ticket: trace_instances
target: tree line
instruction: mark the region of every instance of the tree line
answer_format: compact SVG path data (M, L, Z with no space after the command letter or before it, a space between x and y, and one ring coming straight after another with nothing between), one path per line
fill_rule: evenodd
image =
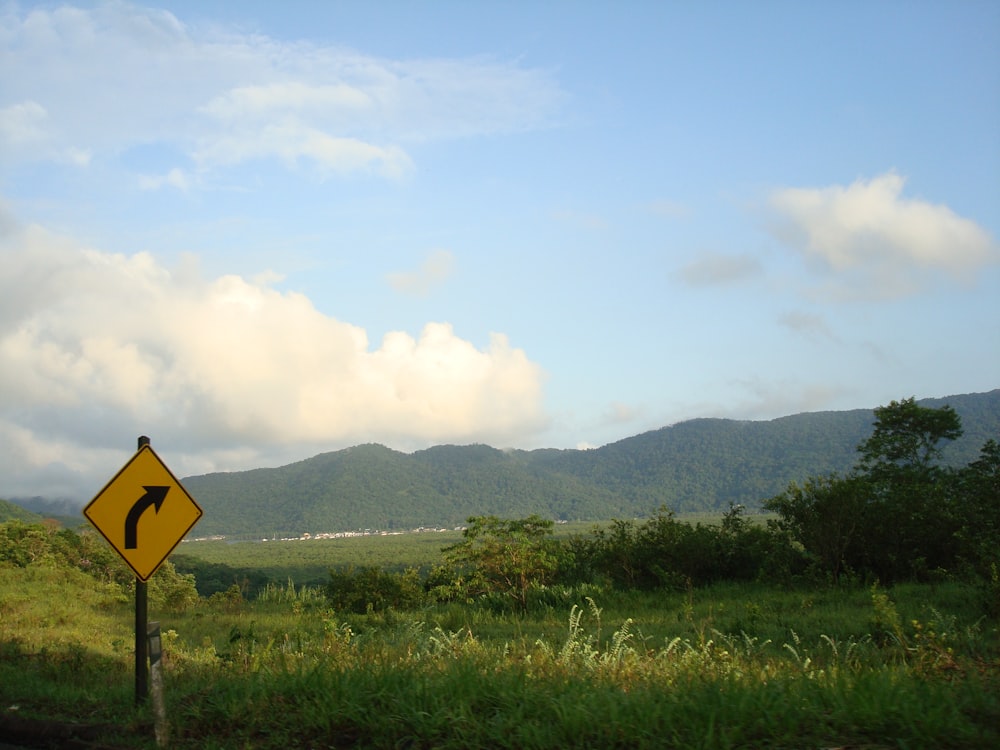
M719 524L686 524L663 505L646 520L622 519L564 539L553 536L554 521L535 514L515 519L488 515L471 516L459 542L442 549L441 563L426 571L392 571L372 566L331 571L324 590L330 606L345 611L405 609L437 602L469 602L504 610L523 611L581 590L682 589L726 581L861 583L935 580L944 577L974 578L984 583L989 611L1000 615L1000 445L988 438L976 459L959 468L941 463L942 446L962 434L961 418L950 406L925 407L910 398L875 409L874 431L858 445L856 465L847 472L808 477L762 503L774 515L763 525L747 514L744 507L732 503ZM52 523L33 524L15 520L0 525L0 565L50 565L74 568L126 593L133 582L129 569L96 533L65 530ZM150 600L181 608L197 597L195 574L178 572L168 560L150 581ZM246 586L236 585L229 595L242 595ZM213 569L212 575L222 580L227 572Z
M998 569L1000 558L1000 447L994 439L986 440L977 459L958 469L940 463L942 444L961 435L961 419L951 407L922 407L912 397L875 409L874 432L857 447L859 457L852 471L808 478L762 503L774 516L764 525L752 522L741 505L731 505L720 524L687 524L664 506L646 521L620 520L561 541L553 536L553 521L534 515L519 519L471 516L461 542L443 549L443 562L422 581L413 572L395 573L365 569L334 572L327 591L332 601L346 608L405 607L424 601L483 601L521 611L547 598L553 587L591 585L621 589L685 588L723 581L758 581L786 584L801 581L887 583L930 580L947 576L973 577L987 583L992 612L1000 612Z
M441 445L407 454L378 445L363 445L323 454L282 467L185 478L183 484L205 510L197 533L247 539L358 529L404 530L426 525L456 527L472 516L523 517L533 513L559 521L603 522L610 518L644 518L664 504L677 513L724 512L731 503L759 511L762 500L782 492L790 482L815 474L850 471L856 460L855 447L872 433L872 409L800 414L767 421L693 419L589 450L500 450L484 445ZM994 392L920 401L925 408L949 403L961 416L966 435L949 442L942 463L959 468L974 460L986 438L1000 436L1000 388Z

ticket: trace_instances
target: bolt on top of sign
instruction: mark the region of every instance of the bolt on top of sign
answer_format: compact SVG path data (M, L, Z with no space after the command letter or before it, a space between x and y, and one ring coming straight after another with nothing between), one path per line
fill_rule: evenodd
M202 510L148 444L143 444L129 461L83 510L83 514L105 538L132 569L140 581L146 582L201 517Z

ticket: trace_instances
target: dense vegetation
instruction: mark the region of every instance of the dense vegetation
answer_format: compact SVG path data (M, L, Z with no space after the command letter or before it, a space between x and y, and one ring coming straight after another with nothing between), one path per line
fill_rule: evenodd
M153 616L162 622L168 747L205 749L314 747L427 748L744 748L865 747L874 750L915 747L984 748L1000 743L999 645L996 620L983 620L973 587L951 582L928 586L780 590L732 583L674 593L578 592L579 602L516 617L500 616L478 605L444 605L411 613L389 610L359 614L335 610L315 590L271 586L252 602L236 595L219 595L168 608L156 605ZM0 736L53 747L150 748L157 746L151 706L134 706L129 603L119 590L73 569L33 563L21 568L0 563Z
M732 504L758 510L763 499L773 496L805 477L849 472L854 464L856 446L872 434L872 410L799 414L763 423L701 418L629 438L594 450L499 450L486 446L440 446L406 455L378 445L365 445L321 455L280 468L190 477L183 483L206 511L196 530L199 535L219 534L246 539L366 528L390 530L430 525L457 526L474 514L514 518L535 514L557 520L591 520L644 517L662 505L682 514L705 511L722 512ZM974 460L986 439L1000 435L1000 389L989 393L951 397L947 400L962 420L965 434L945 447L941 459L946 466L961 467ZM923 408L940 408L943 400L919 401Z
M552 584L571 586L594 583L619 590L682 589L728 581L763 581L786 585L798 579L839 581L843 577L862 582L932 581L956 575L988 582L984 606L992 615L1000 614L998 575L1000 564L1000 445L988 439L978 459L957 470L939 464L944 442L961 435L961 420L951 407L928 408L909 399L878 408L873 432L859 447L859 463L847 474L810 479L763 503L778 516L764 527L749 522L740 506L731 506L719 525L683 524L665 507L647 521L621 520L563 542L551 538L553 522L535 515L519 520L503 520L493 516L470 517L461 542L445 549L445 564L430 573L427 589L436 599L491 600L496 607L527 611L533 601L549 602ZM408 573L370 577L365 584L373 590L367 602L352 589L352 601L367 606L400 606L399 596ZM343 574L329 585L331 597L340 604L337 591L348 583ZM394 596L380 596L382 587L391 587Z
M174 747L651 747L702 748L843 746L980 748L1000 744L1000 447L990 438L963 467L942 462L945 446L963 432L962 420L951 406L929 407L908 399L881 407L852 467L792 483L762 504L774 514L763 523L733 504L716 523L683 522L664 506L644 520L615 520L581 532L555 535L553 520L534 514L512 519L480 514L445 537L414 534L427 554L404 565L331 565L321 586L303 586L270 578L262 569L255 585L225 561L197 564L198 542L158 570L148 585L155 617L170 618L163 632ZM131 706L129 611L131 573L97 534L12 520L0 525L0 701L0 734L38 718L85 718L103 746L153 746L148 708ZM303 549L307 542L215 546L235 551ZM209 571L217 590L199 595L197 578Z
M0 522L15 520L30 522L39 522L43 520L42 516L28 510L17 504L0 499Z

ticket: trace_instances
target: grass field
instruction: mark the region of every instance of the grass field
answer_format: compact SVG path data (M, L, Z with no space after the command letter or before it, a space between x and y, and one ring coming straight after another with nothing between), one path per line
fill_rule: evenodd
M313 539L293 541L244 542L210 541L185 542L178 549L174 559L183 560L188 557L207 562L226 565L235 569L251 569L264 573L269 580L285 582L290 579L298 585L322 581L328 578L330 568L373 566L394 569L410 567L423 567L441 562L441 548L461 540L461 531L438 531L381 536L364 536L329 539Z
M296 585L320 585L327 580L331 568L372 566L396 571L411 567L423 570L442 562L441 548L458 543L463 538L460 530L448 529L385 535L366 535L330 539L314 538L291 541L251 541L207 540L184 542L172 558L181 570L193 568L196 561L226 566L235 571L253 571L270 581L284 583L290 581ZM587 535L597 526L608 525L589 522L558 523L554 528L553 537L564 538L573 535ZM693 524L718 524L723 516L719 512L681 515L680 520ZM749 518L756 523L763 523L769 514L755 514Z
M170 748L835 748L983 748L1000 746L1000 635L996 621L983 617L982 593L976 586L949 582L892 588L781 589L732 585L665 593L610 593L591 588L553 590L549 604L517 618L474 604L440 604L415 612L348 614L331 611L319 589L291 584L271 585L253 602L222 594L176 611L149 611L162 624L164 677ZM95 727L93 741L104 747L155 748L151 705L134 706L132 604L119 588L64 568L0 568L0 720L72 721ZM260 557L269 546L227 545L235 555L251 548ZM363 548L346 546L352 557Z

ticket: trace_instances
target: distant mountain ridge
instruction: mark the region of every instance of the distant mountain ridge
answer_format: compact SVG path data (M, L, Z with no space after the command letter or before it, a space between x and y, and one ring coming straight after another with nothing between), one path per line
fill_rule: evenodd
M874 417L871 408L847 411L806 413L765 421L693 419L589 450L500 450L484 445L441 445L407 455L376 444L354 446L277 468L192 476L181 481L206 512L195 530L198 535L220 534L251 538L365 528L388 530L463 523L470 515L492 514L515 518L533 513L559 520L600 520L646 516L662 504L680 512L721 510L733 502L757 509L762 501L783 491L789 483L817 475L850 470L857 460L856 446L870 434ZM964 436L945 448L945 462L959 467L973 461L988 438L1000 439L1000 391L921 400L919 404L936 408L950 404L961 416Z

